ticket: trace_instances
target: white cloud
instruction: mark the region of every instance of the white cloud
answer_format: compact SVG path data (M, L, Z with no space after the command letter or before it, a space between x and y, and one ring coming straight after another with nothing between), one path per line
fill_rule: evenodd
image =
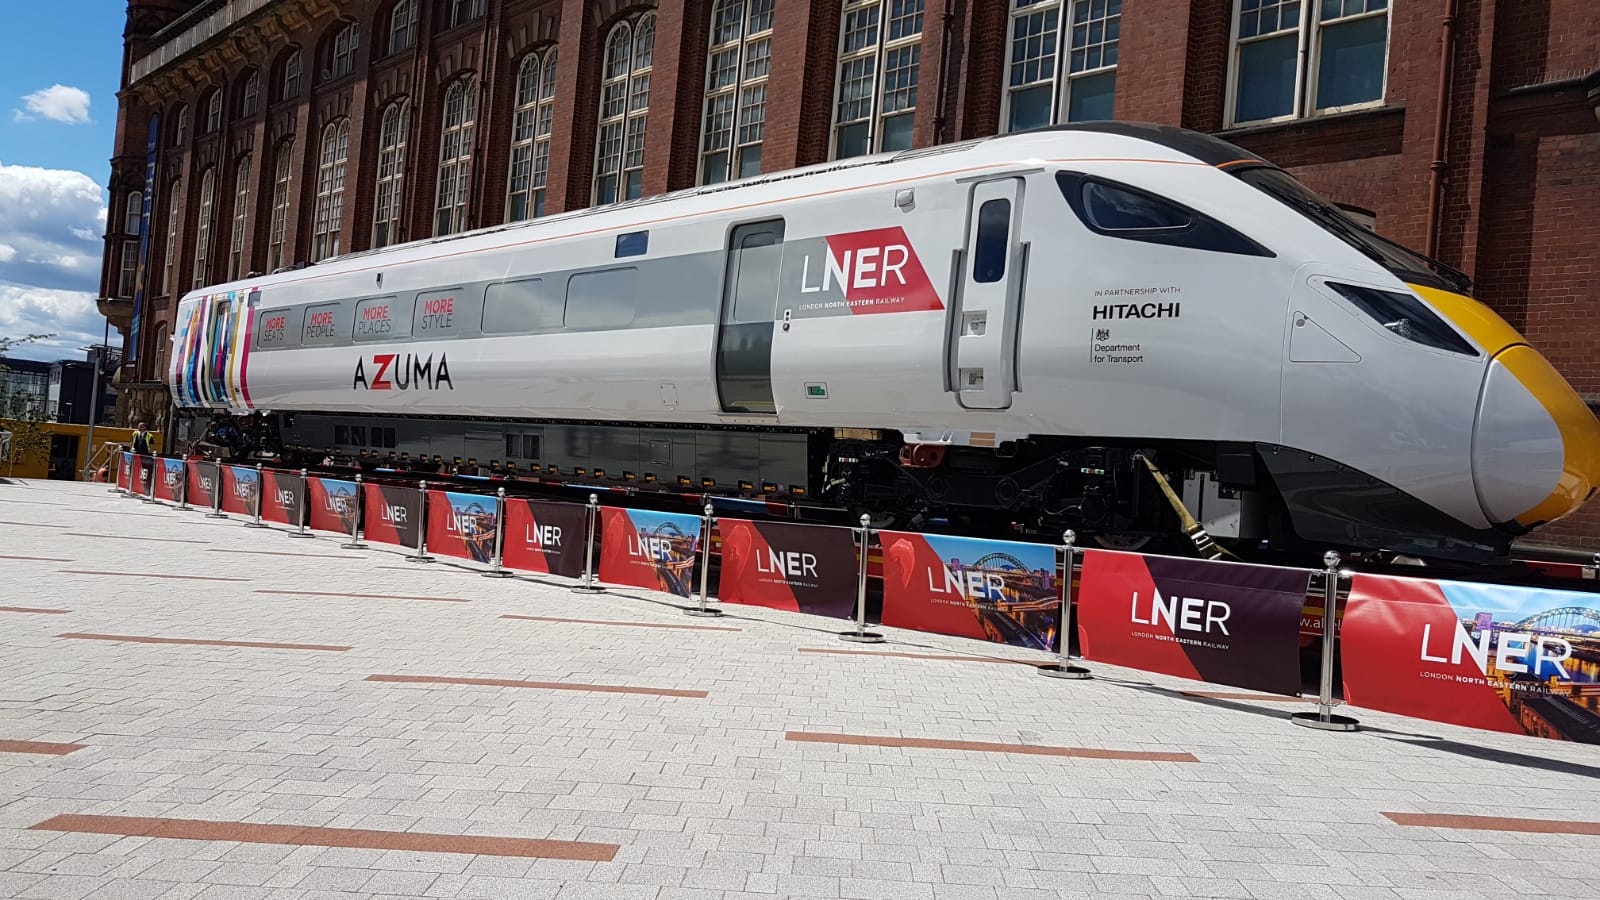
M14 347L10 354L22 358L49 360L82 358L80 348L101 342L106 322L95 307L93 292L55 290L0 283L0 336L16 338L28 334L53 334L51 338ZM117 336L112 334L112 344L117 344Z
M15 257L17 252L15 248L7 244L0 243L0 263L6 263L12 261Z
M106 209L98 183L81 172L0 164L0 336L12 337L32 333L55 333L54 339L17 348L16 355L34 358L78 358L77 348L101 341L104 323L93 302L98 285Z
M89 111L91 100L88 93L77 87L55 84L50 87L36 91L21 98L26 110L18 109L13 110L13 118L17 121L32 121L40 117L68 124L86 124L90 122Z

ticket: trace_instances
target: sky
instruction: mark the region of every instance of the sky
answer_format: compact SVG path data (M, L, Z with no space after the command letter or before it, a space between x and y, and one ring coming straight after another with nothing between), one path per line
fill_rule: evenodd
M101 342L106 324L93 303L98 288L108 196L105 189L114 142L126 0L5 0L5 27L0 29L0 339L45 332L56 337L15 348L11 355L36 359L83 358L79 348ZM113 330L112 345L120 344Z

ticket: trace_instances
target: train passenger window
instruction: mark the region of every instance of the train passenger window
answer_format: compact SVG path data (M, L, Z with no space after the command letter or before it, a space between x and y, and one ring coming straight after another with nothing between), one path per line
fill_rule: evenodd
M643 255L647 252L649 231L640 231L630 233L620 234L616 238L614 257L619 258Z
M350 443L359 446L365 446L367 442L366 426L350 426Z
M391 426L374 430L382 434L375 434L374 438L373 445L387 449L392 449L397 446L396 429Z
M488 285L482 323L484 334L557 331L562 328L564 312L564 300L553 285L547 285L542 279L534 278Z
M540 436L531 434L506 434L505 439L505 454L507 458L514 458L530 460L536 460L540 458Z
M270 309L258 313L257 349L288 347L290 343L292 320L298 328L298 315L303 311L298 309Z
M1104 236L1193 249L1274 258L1274 253L1219 221L1176 202L1134 187L1079 173L1057 172L1056 179L1065 200L1089 230Z
M351 319L341 312L342 303L329 303L309 306L305 309L302 332L302 345L312 347L341 344L350 341Z
M733 312L735 323L771 322L775 319L782 255L782 247L771 230L748 233L740 243Z
M350 442L350 427L347 425L334 425L334 443L338 446L347 446Z
M411 317L401 308L401 304L395 295L359 300L356 305L354 339L359 342L387 340L409 336L411 327Z
M568 278L565 312L565 324L567 328L577 330L597 330L626 329L632 325L636 314L636 299L639 293L636 268L630 267L574 274Z
M1000 281L1004 277L1009 243L1009 228L1011 217L1011 204L1008 199L996 198L984 202L979 210L973 265L973 280L978 283L992 283Z
M419 337L441 337L452 336L461 330L460 326L466 299L458 288L440 291L419 293L415 301L412 332Z

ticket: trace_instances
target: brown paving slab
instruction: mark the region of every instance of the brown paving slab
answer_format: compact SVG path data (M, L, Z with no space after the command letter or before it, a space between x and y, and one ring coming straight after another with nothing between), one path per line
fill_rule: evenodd
M473 602L467 598L359 593L348 593L260 589L253 592L261 594L315 597L328 597L374 599L407 600L462 603Z
M620 845L589 842L505 837L435 834L218 821L87 815L60 815L32 826L30 830L88 833L144 837L305 846L376 849L607 862L613 859Z
M32 741L10 740L0 740L0 753L19 753L49 755L65 755L85 748L85 745L78 744Z
M24 613L47 614L67 614L71 610L22 607L0 606L0 612Z
M68 558L36 557L32 556L0 555L0 559L7 560L37 561L50 562L70 562L74 559Z
M789 731L785 738L792 742L807 742L852 745L990 752L1114 760L1180 762L1198 762L1197 757L1185 752L1129 751L970 741Z
M371 682L442 684L459 685L469 685L610 693L634 694L671 697L704 698L709 695L707 691L573 683L567 682L546 682L504 679L447 677L440 676L376 675L372 675L364 680Z
M338 559L354 559L352 555L305 553L297 552L212 548L205 552L235 554L260 555L311 558Z
M175 543L194 543L201 544L212 542L196 539L180 539L158 538L130 535L117 535L69 532L63 532L63 536L71 536L92 538Z
M1384 816L1399 825L1440 828L1558 834L1600 835L1600 822L1567 821L1464 815L1384 812Z
M80 574L100 576L109 576L129 578L151 578L181 580L198 580L228 582L244 582L252 579L242 578L211 576L181 575L153 573L120 572L93 570L58 570L64 574Z
M1182 691L1182 696L1211 699L1275 702L1317 702L1312 698L1294 696L1228 692Z
M870 651L824 648L799 648L798 652L802 653L836 655L885 657L941 661L953 661L987 663L1024 665L1036 667L1047 665L1054 665L1055 661L1030 661L987 656L923 654L887 651Z
M639 622L612 620L595 620L511 614L499 616L503 619L612 626L723 632L742 632L741 628L667 623Z
M64 633L55 636L61 638L156 644L166 644L296 650L343 652L353 649L348 646L221 640L190 639L86 633Z

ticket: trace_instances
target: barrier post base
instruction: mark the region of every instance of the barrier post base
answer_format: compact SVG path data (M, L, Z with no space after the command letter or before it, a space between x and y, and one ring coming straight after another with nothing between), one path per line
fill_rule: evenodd
M720 617L724 615L723 610L712 608L687 608L682 611L687 615L698 617Z
M226 514L221 512L214 512L206 513L206 518L215 519L225 519L230 517Z
M259 522L252 521L244 523L245 527L266 529L271 527L267 522L263 521Z
M605 589L597 585L591 585L582 584L571 587L571 591L582 594L597 594L604 593Z
M299 530L288 532L288 536L292 538L309 538L314 536L311 532L305 531L300 531Z
M430 563L435 561L435 557L425 554L419 554L404 557L405 561L416 563Z
M850 631L838 633L839 638L845 641L859 643L883 643L886 639L882 634L871 632L864 632Z
M369 545L363 542L352 540L339 545L340 549L362 550L367 549Z
M1359 721L1353 717L1315 712L1296 712L1291 715L1290 719L1295 724L1320 730L1342 732L1352 732L1358 730Z
M1047 677L1071 680L1087 680L1093 677L1092 671L1084 667L1068 664L1058 664L1039 666L1038 673Z
M489 570L481 573L482 577L497 578L508 578L515 577L515 573L510 571L502 570Z

